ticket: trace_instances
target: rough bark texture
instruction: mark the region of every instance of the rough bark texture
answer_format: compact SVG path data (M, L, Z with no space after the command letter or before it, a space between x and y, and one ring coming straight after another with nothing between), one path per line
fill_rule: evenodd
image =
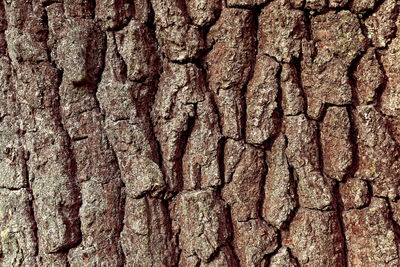
M0 0L0 266L269 266L280 267L311 266L400 266L400 28L399 5L395 0L120 0Z

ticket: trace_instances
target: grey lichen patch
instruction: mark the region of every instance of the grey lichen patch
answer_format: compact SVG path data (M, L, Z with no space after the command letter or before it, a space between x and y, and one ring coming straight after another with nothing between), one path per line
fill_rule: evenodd
M276 133L278 125L277 114L278 105L277 101L278 95L278 80L277 76L279 68L279 64L275 60L268 56L259 56L256 60L253 76L247 87L246 98L247 112L246 121L246 140L250 143L261 144L268 140L270 137Z
M79 213L81 222L82 242L77 246L70 249L68 253L68 261L71 266L76 266L83 263L90 265L97 265L106 263L112 265L118 265L122 262L121 258L122 254L119 249L118 243L119 235L123 223L120 218L121 210L120 204L121 200L121 180L115 179L105 184L92 180L81 183L82 204ZM94 236L97 238L92 238Z
M290 228L283 238L282 242L285 246L289 247L293 255L298 261L301 266L344 266L345 256L344 251L343 238L339 222L334 211L324 211L312 210L304 208L300 208L297 212L291 223Z
M181 5L177 2L170 2L166 0L156 0L151 1L154 11L157 38L162 50L166 57L173 61L181 61L196 58L199 56L201 50L203 49L204 43L199 31L195 26L189 24L186 15L185 10L183 10Z
M33 211L30 205L32 198L32 194L26 189L14 190L0 189L0 250L1 254L0 259L0 265L5 266L36 266L37 244L38 240L36 239L35 230L35 223L32 216Z
M356 87L358 99L361 105L363 105L376 102L377 90L380 87L384 80L384 75L382 71L381 67L376 56L375 48L369 48L364 56L360 60L354 73L354 77L356 78Z
M127 0L96 0L95 12L96 18L100 21L103 27L108 30L113 29L117 29L121 27L126 25L133 14L134 8L135 7L132 3Z
M136 157L132 156L123 162L121 166L122 170L121 174L126 187L126 193L133 198L137 198L142 196L147 193L150 193L154 195L157 195L166 188L162 173L158 165L153 161L148 158L144 157Z
M26 164L27 152L24 148L20 136L18 132L20 128L20 122L17 117L18 111L18 107L14 100L15 88L13 85L11 78L12 69L10 60L5 57L1 57L0 62L0 187L5 188L18 189L27 186Z
M324 165L324 173L330 177L338 180L342 180L351 166L353 161L353 147L350 136L350 130L351 130L349 114L345 107L329 107L326 112L324 119L321 125L321 136L322 154Z
M47 28L43 6L29 2L14 1L5 3L5 11L9 22L6 37L7 44L11 44L17 39L25 37L27 41L21 46L17 45L11 49L10 58L14 69L13 78L18 90L15 99L20 105L21 116L20 133L25 133L23 139L25 148L29 154L29 160L27 164L27 172L29 176L29 183L33 196L33 203L37 227L38 238L36 242L40 243L40 253L56 253L63 249L73 246L80 240L79 218L78 211L80 201L77 186L71 166L72 162L68 148L68 139L64 129L60 126L57 105L57 87L59 80L56 68L48 61L47 46L45 37Z
M273 267L297 267L298 265L293 257L290 255L288 247L281 247L277 252L277 253L273 255L270 259L270 266Z
M158 55L152 55L148 61L144 58L150 54L152 47L146 47L142 49L131 48L130 43L123 41L133 39L131 30L143 29L147 32L145 26L131 23L127 27L128 31L120 31L116 42L113 33L107 35L108 47L106 54L106 64L96 96L105 115L105 132L115 152L121 172L121 179L125 183L127 195L133 198L141 197L148 193L157 196L165 187L164 179L158 161L158 156L154 148L155 144L149 135L150 127L148 113L150 106L139 102L146 100L153 95L153 88L148 83L153 80L158 70L157 65ZM123 75L124 57L128 60L132 61L136 64L142 62L133 68L127 67L128 78ZM142 76L143 84L131 81ZM118 46L124 55L118 54ZM140 72L138 66L144 66ZM133 97L133 92L139 93ZM147 89L145 94L142 89ZM138 59L146 60L144 62ZM147 64L148 68L144 68Z
M263 176L265 175L266 169L263 160L263 153L261 149L251 146L240 141L228 140L225 146L226 152L225 157L227 157L229 148L233 146L239 146L244 151L238 155L234 155L237 161L237 163L232 171L232 179L223 187L221 194L226 203L231 206L234 220L241 221L246 221L257 218L257 204L261 196L261 188Z
M218 13L222 7L222 0L215 0L211 1L207 0L185 0L188 14L192 22L196 25L200 27L204 27L214 23Z
M0 266L247 266L399 266L397 231L400 168L398 144L400 140L399 61L398 3L393 0L175 0L5 0L0 5Z
M212 102L212 97L209 93L205 95L205 100L197 104L197 119L194 123L194 125L188 140L182 160L182 165L184 189L204 189L208 187L216 187L222 185L222 177L220 177L220 171L219 157L222 135L218 126L218 117Z
M308 99L317 99L323 102L339 105L347 104L351 104L352 92L347 72L352 62L365 48L366 40L362 33L358 17L345 9L337 13L333 11L320 15L316 16L311 19L312 43L303 42L302 77L302 82Z
M224 8L218 20L210 29L207 35L207 47L212 48L205 58L205 65L207 73L209 87L215 96L215 101L221 118L222 134L227 137L238 139L242 138L243 118L245 110L243 100L243 88L249 80L255 55L255 33L254 16L253 12L245 9L231 8Z
M227 0L227 6L230 7L241 7L250 8L259 5L263 4L268 3L268 0Z
M161 76L160 80L159 89L155 97L155 102L152 109L152 119L154 123L155 134L160 144L161 152L163 159L163 167L165 171L165 177L167 185L171 191L177 190L182 184L181 178L178 165L183 152L182 142L186 142L184 138L184 134L188 129L190 119L195 117L195 104L204 100L204 91L205 91L203 78L199 69L193 64L187 64L183 65L170 62L166 60L164 64L164 71Z
M303 97L303 94L298 77L298 73L294 66L289 64L283 64L280 77L280 84L282 91L282 103L281 103L284 115L297 115L304 112L305 106L305 101Z
M333 197L332 193L333 187L333 182L322 175L320 167L319 154L319 150L317 142L317 127L315 122L307 120L305 116L302 114L297 116L290 116L286 117L284 122L285 134L288 143L285 152L287 156L288 162L294 168L296 177L298 180L298 191L300 206L315 209L332 209L331 205L333 201Z
M72 19L79 18L91 18L95 10L94 10L96 3L95 1L87 0L64 0L64 7L66 16L72 18Z
M234 247L237 252L239 260L240 260L241 266L250 267L260 266L261 262L266 256L266 255L271 253L278 247L277 232L275 228L269 225L260 219L259 219L242 222L233 221L233 225L234 230L233 243Z
M270 152L267 152L267 156L268 174L267 173L264 189L265 197L262 209L263 216L267 222L271 223L274 226L279 229L286 223L296 206L294 182L291 176L285 152L286 145L286 141L283 135L279 135L274 142Z
M314 11L321 12L327 5L327 1L323 0L305 0L305 8L309 10L311 10L310 14L316 12Z
M330 0L329 3L329 7L332 8L336 8L340 7L341 8L345 7L348 3L350 1L346 0ZM355 2L354 0L353 2Z
M125 207L124 227L120 235L120 244L126 258L125 264L133 266L137 265L154 266L160 266L164 265L169 266L174 265L177 261L177 245L174 236L172 235L168 216L169 212L161 200L148 197L137 199L132 199L128 197Z
M64 77L73 83L78 85L85 84L91 84L96 83L99 79L99 74L104 63L102 55L105 49L105 35L101 32L99 27L90 19L72 19L67 19L65 22L68 26L64 28L64 32L60 33L59 39L60 37L59 43L57 46L57 55L56 62L64 71ZM86 23L89 27L82 28L77 26L82 23Z
M29 4L22 0L15 1L6 1L1 7L3 15L7 21L7 28L5 32L9 56L13 62L22 61L34 63L47 60L47 54L46 43L38 40L42 39L46 31L46 25L43 15L43 8ZM3 30L4 30L6 24L2 24Z
M305 37L306 33L305 22L305 16L302 11L291 8L290 4L284 0L276 0L262 9L258 19L259 20L258 25L259 52L274 57L279 61L282 61L288 63L293 58L299 57L301 49L301 39Z
M118 51L126 64L127 78L132 81L136 81L148 84L154 83L156 77L159 73L160 65L160 57L156 47L155 37L150 28L143 24L138 23L136 20L131 20L125 28L115 34L116 43L118 48Z
M394 118L396 122L400 116L400 99L399 95L400 89L400 80L399 75L400 68L398 62L400 58L400 16L398 16L396 23L397 30L396 37L392 39L391 43L389 44L388 48L382 51L381 61L387 77L387 84L385 89L382 94L382 110L384 114L395 117Z
M357 13L364 14L369 11L373 9L378 2L378 0L354 0L350 8L351 11Z
M375 196L389 197L391 199L395 199L399 194L398 186L399 184L400 163L398 159L398 153L397 144L390 134L390 130L387 126L387 120L372 106L361 106L354 112L355 120L358 131L357 142L359 150L359 167L355 174L358 178L371 181L373 191Z
M179 239L180 245L183 249L181 257L186 258L196 254L203 262L209 262L212 256L217 250L221 246L226 243L229 236L225 214L225 203L216 197L216 191L210 189L205 190L199 190L181 193L175 199L171 216L173 219L173 226L174 232L179 233Z
M397 251L396 239L394 229L392 222L388 216L388 205L385 199L377 198L372 198L371 202L369 206L360 210L356 209L345 211L343 216L343 220L345 227L345 233L347 248L348 261L350 265L359 265L360 263L377 266L399 266L399 258Z
M372 41L373 45L380 48L385 47L392 37L396 30L395 20L398 13L398 8L395 0L385 0L379 7L377 11L370 16L365 20L365 25L368 32L368 36Z
M339 187L341 198L345 209L349 209L360 208L368 204L369 198L368 185L366 181L359 179L353 179L355 178L347 180L345 183L340 183Z

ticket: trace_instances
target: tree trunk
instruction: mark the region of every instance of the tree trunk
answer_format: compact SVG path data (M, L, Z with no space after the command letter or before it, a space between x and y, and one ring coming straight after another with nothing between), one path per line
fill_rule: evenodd
M357 0L67 0L0 0L0 266L361 266L399 266L400 222L400 30L399 6L395 0L373 1Z

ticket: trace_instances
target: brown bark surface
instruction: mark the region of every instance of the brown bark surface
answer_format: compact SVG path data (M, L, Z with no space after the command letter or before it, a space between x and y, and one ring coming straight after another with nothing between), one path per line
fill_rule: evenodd
M400 27L399 4L394 0L35 0L0 0L0 266L272 266L276 267L315 266L400 266Z

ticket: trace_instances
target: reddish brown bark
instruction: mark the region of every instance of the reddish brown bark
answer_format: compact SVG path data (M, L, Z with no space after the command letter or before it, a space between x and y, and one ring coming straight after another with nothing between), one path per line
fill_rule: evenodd
M0 0L0 266L321 266L399 266L400 222L400 21L398 4L394 1L338 0L67 0Z

